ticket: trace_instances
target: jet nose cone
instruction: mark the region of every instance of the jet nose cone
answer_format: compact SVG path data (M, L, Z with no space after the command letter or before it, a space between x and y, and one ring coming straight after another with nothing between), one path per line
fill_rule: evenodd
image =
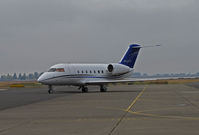
M41 76L36 80L40 83L44 82L43 81L42 76Z
M49 79L51 76L51 74L47 72L43 73L37 80L38 82L43 84L46 85L49 83Z
M43 74L36 80L40 83L44 83L45 78L46 79L44 74Z

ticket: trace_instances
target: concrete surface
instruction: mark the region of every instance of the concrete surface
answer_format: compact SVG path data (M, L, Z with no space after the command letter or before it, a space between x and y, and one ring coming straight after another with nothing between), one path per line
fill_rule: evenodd
M60 87L56 89L56 93L52 95L47 94L46 88L13 89L4 91L0 91L0 135L79 135L129 135L133 134L140 135L155 135L153 134L162 135L188 135L199 135L199 89L195 87L183 85L151 85L147 86L141 85L133 85L131 86L113 86L109 87L109 91L105 93L100 93L98 89L91 87L89 93L82 93L73 88L67 87Z

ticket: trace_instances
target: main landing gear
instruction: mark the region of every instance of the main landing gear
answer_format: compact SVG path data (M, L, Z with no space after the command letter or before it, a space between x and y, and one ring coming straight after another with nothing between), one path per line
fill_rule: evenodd
M51 94L53 93L53 89L52 85L47 86L49 87L48 93Z
M82 93L87 93L88 91L88 87L84 86L81 86L80 89L82 89Z
M88 91L88 87L84 86L81 86L78 88L82 90L82 93L87 93ZM107 89L104 85L100 85L100 92L106 92L107 90Z
M103 85L101 85L100 88L100 92L106 92L107 90L107 88Z

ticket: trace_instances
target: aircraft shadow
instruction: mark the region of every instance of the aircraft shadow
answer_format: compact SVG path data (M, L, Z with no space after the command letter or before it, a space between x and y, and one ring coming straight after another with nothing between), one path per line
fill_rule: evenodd
M138 90L121 90L117 91L119 90L115 91L117 90L113 91L102 92L98 91L94 91L90 90L92 91L88 91L88 93L137 93L142 91ZM65 93L76 94L83 93L80 91L55 91L54 94L64 94Z

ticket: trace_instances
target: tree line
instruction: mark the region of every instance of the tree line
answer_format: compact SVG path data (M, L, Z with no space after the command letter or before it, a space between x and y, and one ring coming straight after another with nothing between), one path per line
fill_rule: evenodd
M29 81L33 81L38 79L41 74L42 73L35 72L34 73L30 73L26 74L27 73L22 73L16 74L18 73L3 75L1 75L0 80L1 81L25 81L25 80Z
M199 72L197 73L172 73L162 74L158 74L148 75L147 73L143 73L143 74L139 72L134 72L136 73L133 73L132 77L137 78L157 78L172 77L180 77L178 78L183 77L181 78L186 77L199 77Z
M1 75L0 80L1 81L33 81L37 80L42 73L34 72L35 73L31 73L25 74L27 73L22 73L16 74L18 73L3 75ZM174 73L168 74L160 74L148 75L147 73L143 73L143 74L138 72L134 72L136 73L133 73L132 77L137 78L146 78L161 77L199 77L199 71L198 73L190 74L192 73L185 74L187 73L180 73L172 74Z

